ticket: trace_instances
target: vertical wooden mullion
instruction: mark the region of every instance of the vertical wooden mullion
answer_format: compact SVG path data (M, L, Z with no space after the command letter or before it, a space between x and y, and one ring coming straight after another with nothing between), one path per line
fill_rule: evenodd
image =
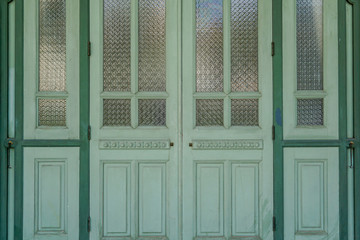
M230 20L231 10L231 0L224 0L223 3L223 60L223 72L224 80L223 78L224 88L224 92L228 95L231 91L231 28L230 24L231 24ZM229 96L224 97L224 127L228 129L231 125L231 104Z
M133 96L131 100L131 125L134 129L138 126L138 100L136 96L136 94L138 91L138 0L131 0L131 92Z

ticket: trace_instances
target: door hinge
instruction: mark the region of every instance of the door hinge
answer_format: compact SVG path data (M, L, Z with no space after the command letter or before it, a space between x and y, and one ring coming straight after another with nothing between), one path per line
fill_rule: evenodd
M277 228L276 223L276 217L273 216L272 223L272 227L273 231L276 231L276 226Z
M91 43L92 42L88 41L88 56L91 56Z
M275 56L275 44L273 41L271 44L271 56Z
M89 124L88 129L88 139L90 142L91 138L91 127Z
M91 219L90 215L87 219L87 232L90 232L91 230Z
M275 127L273 124L272 129L272 140L275 140Z

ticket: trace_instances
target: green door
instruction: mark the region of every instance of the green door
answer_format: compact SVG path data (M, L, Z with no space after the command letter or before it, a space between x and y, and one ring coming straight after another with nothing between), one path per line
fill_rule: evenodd
M88 0L28 0L20 3L24 6L23 72L23 79L16 78L17 101L16 129L23 122L24 131L15 138L15 170L8 176L14 176L15 194L9 193L9 200L14 199L14 217L10 214L8 228L17 230L13 233L23 239L162 240L261 240L281 239L292 240L337 240L344 236L342 225L347 226L344 216L353 219L353 192L341 188L347 185L346 161L352 158L351 148L346 159L347 137L354 138L353 122L348 121L348 129L339 119L352 118L353 95L348 99L348 116L340 116L341 106L346 107L346 93L341 94L341 52L337 49L342 31L337 24L345 14L338 0L285 0L281 2L265 0ZM348 14L347 33L350 39L351 18ZM352 43L348 41L348 57L351 62ZM348 87L356 81L348 77ZM349 187L353 175L349 169ZM12 190L13 179L8 180ZM348 74L356 70L348 68Z
M198 0L194 1L183 1L183 162L183 239L272 239L272 230L273 202L272 165L273 161L271 131L272 127L272 69L271 42L272 24L271 1L241 0Z

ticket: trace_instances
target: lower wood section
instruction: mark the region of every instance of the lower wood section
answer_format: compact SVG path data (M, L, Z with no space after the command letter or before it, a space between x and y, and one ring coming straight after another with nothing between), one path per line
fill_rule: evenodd
M239 161L205 162L198 161L196 164L196 221L197 237L194 239L203 240L223 240L228 239L225 232L231 232L231 239L260 239L260 215L259 204L260 200L259 195L259 161Z
M284 200L285 204L284 208L285 224L285 239L305 240L332 239L339 239L339 195L338 148L287 148L284 152Z
M55 239L59 240L66 239L79 239L78 227L79 221L79 148L24 148L24 239Z

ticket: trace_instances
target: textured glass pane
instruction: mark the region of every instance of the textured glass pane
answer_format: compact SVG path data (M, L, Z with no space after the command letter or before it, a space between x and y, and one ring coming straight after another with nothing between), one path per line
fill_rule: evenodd
M322 125L323 125L324 121L323 103L323 99L298 99L297 102L297 125L303 126Z
M166 52L165 29L165 0L139 0L139 14L138 18L139 24L138 67L138 85L139 91L166 91Z
M38 126L66 126L66 100L64 99L38 99Z
M322 12L322 0L296 0L297 8L296 26L297 28L297 90L323 90L323 37L322 33L323 29Z
M39 21L39 91L66 91L66 13L65 0L40 0Z
M197 36L196 47L196 80L197 92L223 92L223 11L223 7L222 0L196 0L196 32Z
M106 126L130 126L131 124L131 100L127 99L104 99L103 102L103 125Z
M231 87L233 92L243 92L258 91L258 13L257 0L232 0L231 3L231 73Z
M103 58L103 75L104 83L103 81L104 91L130 91L131 84L130 65L130 46L131 42L130 37L130 14L131 10L130 5L130 0L104 0L104 27Z
M223 126L223 100L221 99L202 99L200 100L196 100L196 125L199 126Z
M231 124L234 126L257 126L259 125L258 118L258 99L235 99L231 100Z
M139 118L138 120L139 126L165 126L166 124L166 100L164 99L140 99L138 103L138 114Z

